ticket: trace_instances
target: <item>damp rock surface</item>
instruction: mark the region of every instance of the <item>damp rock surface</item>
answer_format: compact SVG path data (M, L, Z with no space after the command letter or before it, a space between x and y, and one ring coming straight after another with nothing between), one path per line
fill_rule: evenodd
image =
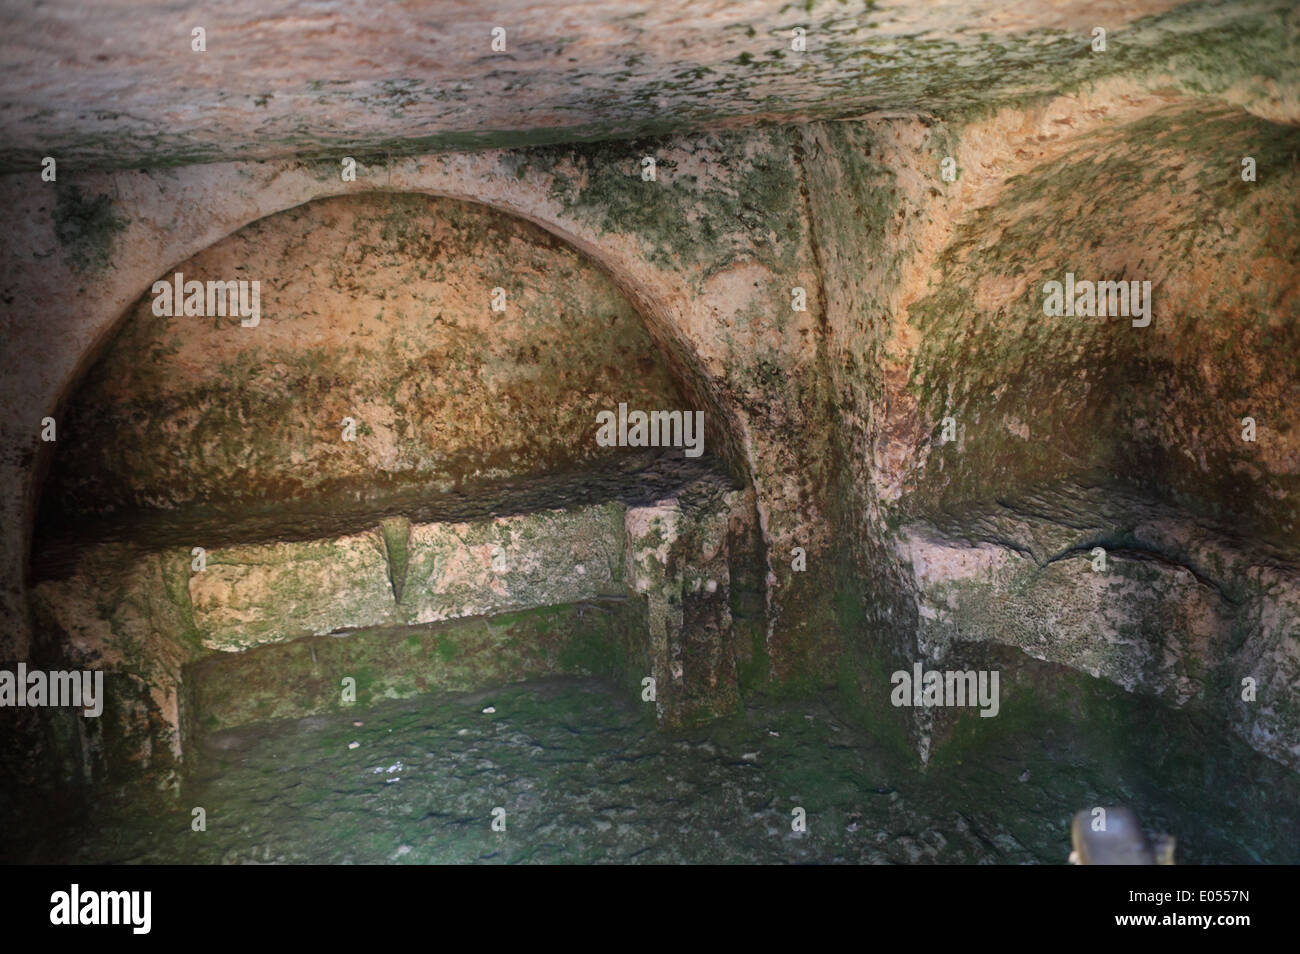
M1064 483L939 512L902 528L898 548L917 588L918 646L931 658L942 658L954 642L992 642L1017 646L1032 657L1056 661L1135 691L1148 693L1175 707L1196 706L1209 712L1257 750L1293 768L1300 764L1299 719L1294 690L1300 670L1300 649L1283 620L1293 619L1300 600L1300 568L1286 550L1242 535L1229 526L1196 519L1168 505L1118 487Z
M839 718L829 697L749 705L740 715L682 733L658 733L635 697L593 680L550 679L484 692L385 703L357 712L248 726L209 736L176 812L103 815L74 835L79 861L143 863L467 863L614 862L659 863L1064 863L1068 850L1068 819L1081 805L1133 804L1146 825L1176 832L1183 862L1296 862L1295 781L1248 754L1241 783L1253 799L1275 802L1274 832L1241 838L1222 792L1160 791L1151 783L1155 772L1118 751L1106 759L1081 740L1034 733L984 754L919 771L897 760ZM192 807L205 808L207 831L191 831ZM807 831L793 831L794 808L806 810ZM505 832L491 829L497 808L504 809Z

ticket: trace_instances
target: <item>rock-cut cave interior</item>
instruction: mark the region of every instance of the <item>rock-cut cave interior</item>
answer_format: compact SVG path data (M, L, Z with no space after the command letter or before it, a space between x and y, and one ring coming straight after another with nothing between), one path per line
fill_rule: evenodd
M849 863L854 864L1297 864L1300 850L1300 8L1288 0L953 0L346 2L56 1L3 5L0 186L7 215L0 257L0 812L0 860L25 864Z

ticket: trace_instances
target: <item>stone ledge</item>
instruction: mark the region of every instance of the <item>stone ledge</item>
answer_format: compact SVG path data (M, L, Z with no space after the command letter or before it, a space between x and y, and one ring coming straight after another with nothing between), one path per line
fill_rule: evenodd
M1300 711L1296 691L1300 678L1300 565L1277 548L1240 539L1227 530L1124 490L1057 485L1018 499L979 504L962 517L939 513L904 525L894 538L897 555L909 569L918 609L918 647L932 659L941 660L961 642L992 642L1017 647L1035 658L1062 664L1178 707L1193 706L1222 715L1233 731L1261 753L1300 770ZM1093 547L1106 550L1106 570L1093 570ZM1244 678L1255 679L1255 702L1242 700Z

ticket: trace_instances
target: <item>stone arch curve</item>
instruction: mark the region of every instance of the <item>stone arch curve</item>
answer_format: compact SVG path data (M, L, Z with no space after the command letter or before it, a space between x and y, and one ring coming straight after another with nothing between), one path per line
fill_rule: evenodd
M640 315L652 339L678 375L687 396L723 425L716 430L725 437L724 455L734 472L751 485L754 477L743 449L749 440L744 421L723 399L714 377L687 330L696 304L685 282L674 273L648 264L633 235L609 234L566 213L548 195L550 176L540 173L517 174L501 162L509 153L499 152L408 159L383 169L360 166L359 183L341 183L334 163L263 163L184 168L163 179L156 174L94 174L79 178L78 186L88 194L114 194L114 208L124 221L112 245L110 266L89 283L65 260L29 277L34 301L48 303L52 326L76 344L52 354L50 362L24 376L28 385L14 400L19 420L55 417L97 356L103 352L133 305L161 273L256 221L312 201L363 192L415 193L479 204L538 225L596 265L624 293ZM26 429L14 437L29 450L0 475L7 509L23 531L3 555L15 582L5 595L18 622L8 654L21 659L32 649L27 596L34 523L42 484L53 454ZM200 228L183 227L178 210L198 206L207 209ZM19 336L49 334L49 324L44 330L27 325L18 329Z
M110 272L96 292L113 305L82 316L79 324L83 345L75 354L68 353L56 379L57 389L46 395L41 411L57 413L79 388L90 365L104 352L125 321L135 312L134 307L159 275L166 275L206 249L219 244L251 224L293 208L346 195L426 195L477 204L512 216L513 212L507 205L479 201L465 190L451 190L429 187L348 190L309 178L297 183L288 200L274 188L260 192L233 214L223 215L220 229L201 230L198 237L163 228L160 219L141 214L133 218L127 238L139 240L122 242L123 266ZM632 256L622 258L617 248L612 255L584 255L584 249L603 250L600 237L551 222L548 228L535 213L522 217L559 239L566 247L576 250L581 260L597 265L626 298L677 375L688 402L696 399L716 414L721 405L687 335L674 322L676 311L690 306L684 291L677 295L675 304L664 304L660 295L667 293L669 303L677 290L658 272L643 268ZM154 668L157 658L138 664L132 656L127 671L134 681L154 695L148 718L155 724L160 718L173 732L172 752L180 758L179 727L183 725L178 674L187 657L166 649L161 669ZM28 502L25 524L24 557L30 562L32 548L37 545L33 528L42 479L51 466L52 448L38 448L35 465L23 475L27 482L25 496ZM101 650L114 644L109 638L97 639L89 627L83 634L81 653L90 646L89 659L103 659L106 667L113 665L116 653L101 654ZM42 585L35 600L39 617L48 622L65 618L50 607L71 605L48 601ZM703 560L707 565L720 550L715 523L705 534L713 541ZM724 418L723 426L712 428L736 442L733 420ZM54 639L37 649L45 656L54 656L58 651ZM151 675L140 679L139 672L166 672L167 679L156 683ZM140 254L140 244L158 255L150 265L149 256ZM732 468L748 482L753 480L744 466ZM70 634L74 631L61 623L49 632ZM141 204L127 207L149 214L151 207ZM147 627L167 631L169 626L150 622ZM155 575L164 564L159 563L144 572ZM23 598L32 601L30 584ZM723 567L727 551L721 548ZM156 642L161 636L156 630L152 635ZM288 170L285 174L294 175L299 170ZM219 233L209 242L212 230ZM74 316L64 315L71 325ZM631 243L624 243L623 255ZM171 561L173 555L158 558ZM93 562L88 572L95 574ZM148 631L141 637L148 642Z

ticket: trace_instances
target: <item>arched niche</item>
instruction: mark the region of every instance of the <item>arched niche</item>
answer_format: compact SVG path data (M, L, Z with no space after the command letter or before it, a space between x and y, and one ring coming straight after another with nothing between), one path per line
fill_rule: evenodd
M368 627L414 625L598 596L636 570L608 557L629 533L600 507L647 507L704 486L735 496L747 482L716 455L737 444L722 415L709 413L699 458L680 447L609 447L596 440L598 411L618 409L679 412L684 422L697 410L698 377L658 340L622 287L581 252L530 222L478 204L420 194L368 193L309 202L259 219L156 276L64 398L59 446L45 481L33 550L36 619L49 656L122 674L117 736L83 740L83 748L120 758L133 733L179 762L186 725L184 671L205 655ZM663 602L678 621L656 619L659 648L638 646L649 667L681 675L665 654L681 628L682 572L694 555L664 553L665 580L635 577L640 596ZM725 584L729 511L714 509L712 531L686 521L682 539L707 550ZM529 514L558 513L568 524L533 545ZM516 518L499 541L486 531L453 531L459 550L429 526L493 527ZM726 589L705 583L727 625ZM514 559L531 565L532 576L509 578ZM229 295L223 309L207 293L214 287ZM408 567L422 581L402 590Z

